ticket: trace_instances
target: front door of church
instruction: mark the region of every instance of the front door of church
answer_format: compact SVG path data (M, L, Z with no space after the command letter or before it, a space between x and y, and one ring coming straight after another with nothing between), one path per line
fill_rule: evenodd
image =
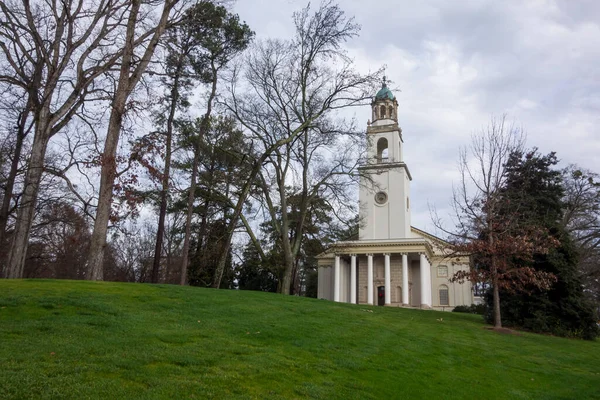
M379 286L377 289L377 294L378 300L377 302L378 306L384 306L385 304L385 286Z

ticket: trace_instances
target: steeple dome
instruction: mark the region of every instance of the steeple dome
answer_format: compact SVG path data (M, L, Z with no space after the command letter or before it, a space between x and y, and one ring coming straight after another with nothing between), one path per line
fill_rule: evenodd
M396 98L387 86L386 78L384 75L381 88L377 93L371 104L372 108L372 123L376 125L385 125L395 123L397 123L397 110L398 104Z
M375 100L381 100L385 99L394 100L395 98L391 91L390 90L387 86L386 81L386 77L384 76L382 84L382 88L378 91L375 97Z

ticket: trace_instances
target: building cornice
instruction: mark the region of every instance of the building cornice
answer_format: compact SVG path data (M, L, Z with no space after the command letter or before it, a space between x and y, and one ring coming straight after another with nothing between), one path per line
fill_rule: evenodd
M397 131L401 137L402 130L399 126L397 122L396 123L381 125L372 124L367 127L367 134L376 134L386 132Z
M397 168L403 168L405 169L410 180L412 181L412 176L405 162L382 162L381 163L377 163L362 165L358 167L358 170L381 170Z
M424 252L430 260L436 256L430 242L425 239L417 238L407 238L405 239L393 239L371 240L348 241L336 242L329 247L326 251L316 256L317 259L325 259L332 258L337 254L376 254L391 253L398 254L411 252L412 253Z

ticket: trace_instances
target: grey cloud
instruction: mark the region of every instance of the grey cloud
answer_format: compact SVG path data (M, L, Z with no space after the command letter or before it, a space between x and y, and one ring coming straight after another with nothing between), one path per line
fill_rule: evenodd
M412 185L413 224L422 227L430 226L428 201L444 211L450 201L453 175L449 170L456 171L458 148L469 144L471 132L479 130L492 116L506 112L526 128L529 146L538 146L542 152L556 151L563 164L577 163L600 172L597 155L600 151L600 69L600 2L594 0L512 1L387 1L372 3L356 0L343 0L340 5L362 25L361 36L347 45L361 70L373 69L387 63L387 74L402 91L395 92L400 104L399 115L405 142L405 158L414 177ZM261 36L282 37L292 34L290 14L306 4L300 1L264 0L260 2L239 0L236 10ZM370 113L367 107L356 111L357 121L366 123Z

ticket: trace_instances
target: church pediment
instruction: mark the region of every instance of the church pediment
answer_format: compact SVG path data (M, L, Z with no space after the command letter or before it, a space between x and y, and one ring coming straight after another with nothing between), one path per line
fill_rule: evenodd
M372 253L376 254L389 253L425 253L428 257L432 257L436 254L429 240L422 238L405 238L403 239L369 240L347 241L337 242L330 246L327 250L316 257L318 259L327 259L332 258L337 254L368 254Z

